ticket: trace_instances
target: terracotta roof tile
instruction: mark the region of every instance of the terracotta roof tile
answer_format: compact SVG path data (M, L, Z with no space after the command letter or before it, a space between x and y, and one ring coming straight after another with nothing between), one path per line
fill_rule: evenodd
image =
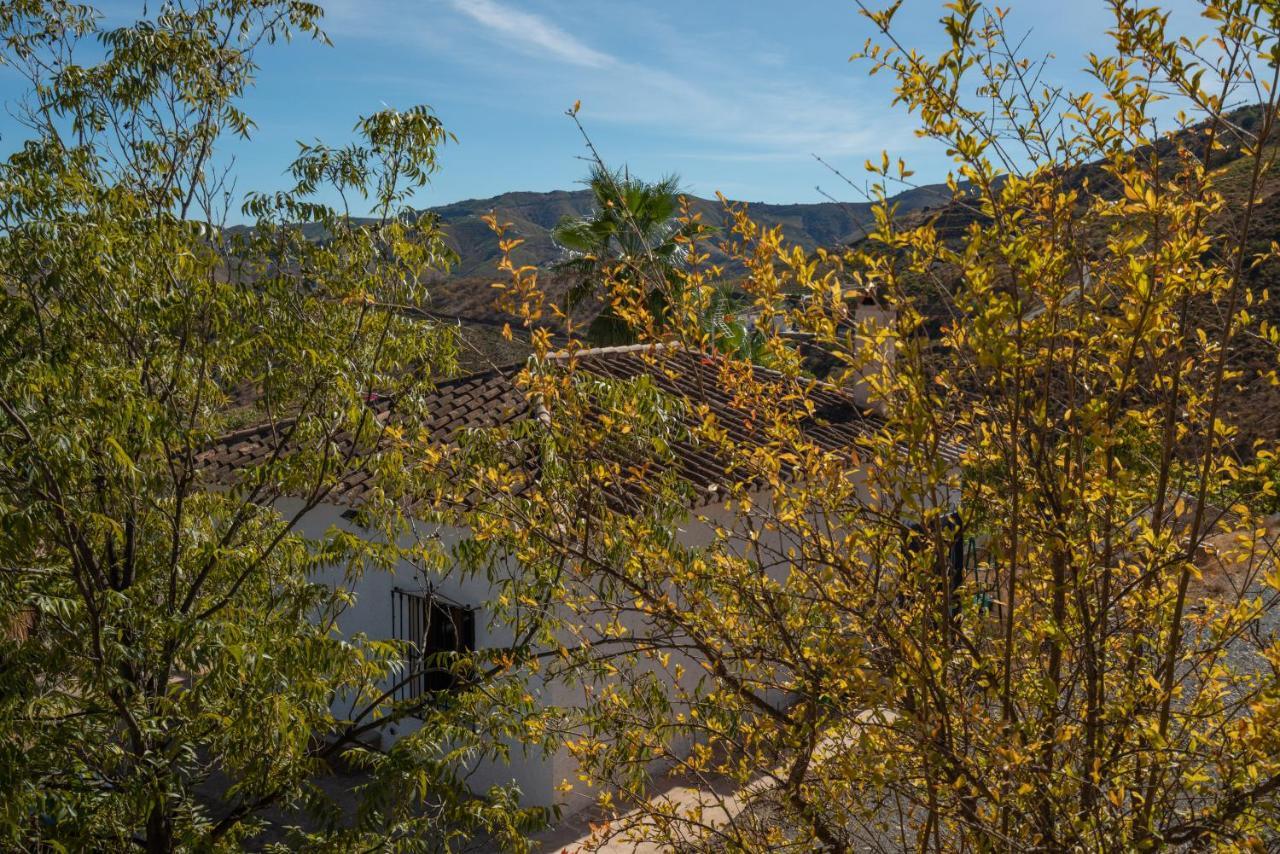
M761 442L751 414L734 407L730 393L719 384L717 358L682 349L643 345L585 350L570 354L557 354L553 359L578 371L620 381L648 375L663 392L706 408L733 441L749 445ZM440 383L426 395L424 407L428 415L425 425L434 440L448 444L463 430L498 426L527 417L532 406L515 382L521 364ZM816 384L807 391L817 414L801 421L805 435L823 450L838 451L852 448L883 428L883 420L857 406L849 393L830 385ZM216 483L235 484L245 469L265 463L293 423L289 420L240 430L216 440L199 458L207 477ZM711 447L681 440L672 448L679 475L704 492L725 479L726 464ZM358 504L372 487L366 471L343 480L330 499L349 504ZM782 383L780 375L762 368L753 368L757 381ZM384 418L390 413L392 402L384 398L370 402ZM953 444L942 449L945 458L956 460L962 450Z

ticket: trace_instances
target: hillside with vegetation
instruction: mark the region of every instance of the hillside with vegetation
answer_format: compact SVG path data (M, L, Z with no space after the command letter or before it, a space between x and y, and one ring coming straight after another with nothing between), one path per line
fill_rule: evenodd
M1229 423L1237 429L1231 445L1242 458L1252 458L1257 441L1270 442L1280 435L1280 389L1274 382L1275 347L1259 334L1238 337L1230 353L1231 381L1224 387L1224 404ZM1262 256L1261 262L1245 270L1247 289L1245 308L1262 329L1280 327L1280 302L1272 298L1280 284L1280 260L1265 255L1272 241L1280 238L1280 168L1276 162L1280 147L1271 147L1262 153L1259 175L1259 195L1251 213L1252 225L1249 253ZM1226 230L1237 226L1250 190L1254 159L1246 154L1241 135L1257 129L1262 109L1254 106L1232 110L1227 120L1228 130L1212 160L1215 186L1227 202L1214 219L1214 227ZM950 352L940 343L946 327L963 321L964 310L954 299L962 284L958 265L942 262L932 266L927 275L909 274L909 292L925 319L921 331L933 343L931 354L936 370L946 369ZM946 248L961 252L976 230L991 227L992 219L970 198L955 198L929 209L905 211L896 227L907 230L924 227L932 230ZM1071 168L1062 184L1079 192L1076 210L1081 219L1095 200L1114 201L1122 192L1101 160ZM1206 123L1171 135L1152 146L1134 152L1135 157L1166 156L1180 147L1192 150L1203 148ZM1190 306L1210 328L1221 329L1225 322L1222 308L1202 299ZM861 236L850 243L853 250L875 250L875 241ZM1101 224L1093 223L1086 239L1101 240ZM1213 254L1218 249L1209 245L1205 252Z
M542 267L557 259L560 252L551 237L551 230L565 217L576 218L590 214L594 206L594 197L589 189L571 191L531 192L511 192L483 199L461 201L427 209L436 216L461 260L451 274L457 278L489 277L500 255L491 231L482 218L491 213L512 224L512 233L526 240L513 254L513 260ZM841 245L862 236L873 220L871 203L863 201L844 203L773 204L747 201L753 218L766 226L781 226L785 240L808 249ZM938 184L908 190L893 198L904 213L944 203L951 197L945 186ZM690 211L711 227L724 228L730 224L721 200L687 195ZM724 261L726 256L720 255L711 260Z
M494 312L491 285L497 273L497 264L501 256L496 237L484 218L491 214L510 226L509 235L524 242L511 253L512 262L548 269L565 254L552 238L552 231L562 219L589 216L596 206L590 189L572 191L510 192L489 198L462 201L425 210L437 218L448 243L458 255L457 264L431 284L431 309L441 314L481 322L499 323L506 319ZM873 220L871 202L827 203L802 204L748 203L752 218L767 227L781 226L785 240L809 250L842 246L863 236ZM910 189L893 198L903 213L939 206L951 197L944 184ZM690 213L712 228L727 231L731 223L723 201L687 195ZM725 264L730 273L741 270L738 263L713 247L709 263Z

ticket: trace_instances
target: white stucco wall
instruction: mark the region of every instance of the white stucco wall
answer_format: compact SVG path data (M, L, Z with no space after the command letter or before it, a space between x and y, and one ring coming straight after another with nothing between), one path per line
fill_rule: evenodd
M398 588L423 594L434 593L449 601L476 609L476 646L480 649L504 647L512 642L511 628L501 623L491 624L493 613L486 606L495 596L487 578L475 576L465 577L458 573L425 575L420 569L403 560L394 573L371 569L353 583L337 568L322 571L317 580L354 589L355 601L340 617L339 630L346 636L364 635L376 640L392 637L393 589ZM517 743L510 743L511 763L480 761L470 772L468 779L473 791L481 792L493 785L516 783L528 804L547 806L559 804L564 815L570 815L592 804L595 795L577 780L577 765L565 749L548 756ZM732 529L737 517L716 503L697 510L681 530L679 539L685 546L698 547L711 543L716 525ZM325 504L309 512L299 523L299 533L317 539L334 527L360 534L367 533L353 522L341 518L345 508ZM562 707L582 703L583 686L558 681L546 682L539 677L530 681L529 690L540 702ZM787 533L771 531L773 563L761 568L772 578L782 583L789 574ZM434 525L420 525L417 536L437 538L446 550L468 536L465 530ZM672 660L684 664L683 692L691 692L704 672L694 659L676 652ZM385 747L417 729L417 721L407 721L387 729L381 745ZM655 664L641 659L637 665L640 673L653 672L669 682L670 676ZM624 622L633 634L644 634L645 626L637 614ZM770 512L769 496L763 494L756 499L761 514ZM285 501L278 506L285 514L297 509L298 503ZM786 704L787 698L779 693L766 699L778 705ZM670 745L677 753L691 749L688 742ZM568 793L556 791L563 781L573 786ZM349 706L335 709L345 715Z
M482 649L502 647L512 643L511 629L502 623L492 624L492 611L485 606L494 596L487 578L473 576L425 574L417 567L402 560L393 573L368 569L356 580L348 579L340 567L321 570L315 580L352 590L355 602L341 614L337 626L345 637L364 635L374 640L392 637L393 591L397 588L422 594L434 593L451 602L476 609L476 647ZM595 793L579 781L576 760L563 748L550 756L515 742L509 744L511 763L484 760L468 771L468 782L477 793L495 785L516 783L528 804L546 806L559 804L563 815L570 815L594 803ZM359 534L367 533L353 522L342 518L345 507L323 504L303 516L298 525L299 534L319 540L334 527ZM536 699L555 707L582 703L583 686L558 680L547 683L538 677L527 686ZM437 538L446 550L467 536L466 530L434 525L419 525L417 536ZM679 538L688 546L704 545L711 540L711 528L692 519ZM417 729L417 721L409 720L387 728L379 744L385 748ZM692 659L678 654L672 658L685 666L684 690L692 691L703 672ZM720 507L698 511L728 525L731 521ZM298 510L298 502L286 500L276 506L287 515ZM345 716L351 709L351 700L340 698L334 711ZM644 632L639 618L625 621L632 632ZM636 666L666 675L644 660ZM689 743L671 745L676 752L688 751ZM556 788L565 781L573 787L567 793Z
M374 640L392 638L393 591L397 588L420 594L435 594L452 603L476 609L475 643L478 650L508 646L513 638L509 627L491 622L492 613L484 606L491 600L491 587L485 577L464 577L459 573L427 575L408 561L401 560L394 573L376 569L365 571L355 582L345 577L340 567L320 571L315 579L333 586L344 586L354 593L355 602L341 614L337 626L344 636L364 635ZM555 802L554 758L528 751L522 743L510 742L511 763L483 760L470 769L467 778L473 791L482 792L494 785L518 784L527 804L549 806ZM368 532L341 516L348 508L323 504L306 514L299 522L298 533L318 540L334 527L363 535ZM436 525L418 525L417 536L436 538L446 550L467 536L464 530ZM409 719L387 727L377 744L385 748L419 728L419 721ZM531 682L528 689L537 698L552 702L541 682ZM352 700L341 697L334 706L338 715L348 714ZM277 506L285 514L297 509L298 503L286 501Z

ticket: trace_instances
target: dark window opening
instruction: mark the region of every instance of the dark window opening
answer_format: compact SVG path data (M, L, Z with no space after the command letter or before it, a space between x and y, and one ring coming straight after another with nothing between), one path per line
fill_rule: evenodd
M458 672L459 657L475 650L475 613L473 609L454 604L438 596L416 593L396 588L393 592L392 630L394 638L406 643L404 671L400 674L395 696L398 700L415 699L424 695L451 691L463 684L464 676Z

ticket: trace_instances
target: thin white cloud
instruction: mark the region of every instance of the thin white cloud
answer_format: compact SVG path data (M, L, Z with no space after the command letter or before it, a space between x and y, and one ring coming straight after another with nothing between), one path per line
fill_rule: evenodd
M450 0L452 6L506 41L529 53L545 52L565 62L575 65L594 68L602 68L615 64L614 58L590 47L540 16L490 0Z
M809 160L813 153L830 156L879 154L882 147L914 147L915 136L889 113L870 114L853 99L822 90L812 84L777 74L761 74L743 66L707 67L683 75L646 65L619 62L617 66L589 79L573 81L563 90L582 100L584 121L667 129L672 138L697 138L720 149L738 148L738 159L757 161Z
M334 22L346 33L447 56L483 85L473 85L463 94L469 101L496 109L552 116L580 98L587 127L632 127L662 133L676 162L711 161L769 164L810 161L813 153L832 158L878 156L881 149L911 150L920 143L894 114L866 107L838 79L813 79L787 69L785 58L767 38L741 46L740 35L689 34L645 14L640 4L610 5L596 17L567 16L565 20L591 20L597 28L627 26L644 50L615 54L593 48L588 39L557 26L548 14L532 11L513 0L435 0L453 14L434 16L427 27L414 0L391 0L366 6L367 0L327 0L339 10ZM630 152L605 153L625 160Z

